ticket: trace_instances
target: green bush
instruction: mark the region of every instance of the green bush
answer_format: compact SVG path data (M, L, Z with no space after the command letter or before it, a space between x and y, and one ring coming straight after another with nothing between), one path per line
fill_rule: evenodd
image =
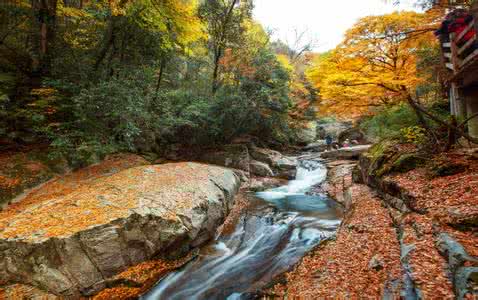
M228 143L237 136L245 134L257 136L265 140L287 143L294 134L287 124L287 113L290 106L288 95L288 75L272 54L265 51L257 59L257 72L253 78L240 78L239 84L223 85L215 95L203 94L196 90L178 87L173 88L167 87L161 88L157 94L155 73L148 67L129 72L127 76L115 76L84 87L79 87L63 82L50 83L65 94L72 94L72 97L63 99L60 109L65 120L57 127L46 126L43 131L52 141L52 145L56 152L68 158L73 165L80 166L96 161L108 153L120 151L145 152L159 152L167 145L177 143L194 146L208 146Z
M402 104L390 108L386 108L377 114L361 122L361 127L369 138L373 140L379 140L390 137L401 137L400 131L404 128L416 126L418 125L418 120L414 111L406 104Z

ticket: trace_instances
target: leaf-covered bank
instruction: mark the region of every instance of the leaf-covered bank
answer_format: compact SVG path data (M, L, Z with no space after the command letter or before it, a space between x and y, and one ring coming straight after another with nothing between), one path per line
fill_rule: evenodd
M350 166L351 162L334 163L330 164L332 176L326 189L347 208L346 216L335 239L314 251L302 261L296 269L287 275L287 283L276 287L267 293L286 297L360 297L366 295L373 297L456 298L461 299L473 299L476 295L478 264L477 210L478 198L476 189L478 160L475 151L453 151L439 157L425 158L415 165L402 165L401 161L412 154L419 155L414 145L399 145L390 142L376 145L361 157L360 169L345 168L347 173L336 171L344 166Z

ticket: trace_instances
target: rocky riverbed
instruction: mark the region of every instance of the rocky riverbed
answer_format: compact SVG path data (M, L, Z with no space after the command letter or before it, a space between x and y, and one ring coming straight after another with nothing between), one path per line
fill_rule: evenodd
M442 161L439 165L416 164L416 153L413 147L393 144L378 144L362 155L360 161L341 160L328 162L329 173L326 184L317 188L316 192L326 192L345 206L345 216L335 239L314 250L301 261L294 271L288 273L284 282L267 291L266 294L274 297L315 299L328 297L339 298L359 298L365 296L373 298L439 299L475 299L478 292L478 239L475 220L477 216L478 198L477 183L478 162L473 152L455 151L433 158L431 162Z
M326 297L351 298L366 296L381 298L447 298L472 299L477 294L478 242L476 223L478 202L477 179L478 166L476 152L451 152L431 160L439 163L432 166L424 162L412 147L383 144L323 153L310 153L296 157L286 157L276 151L243 144L227 146L222 150L208 153L207 159L226 168L196 163L171 163L152 165L137 156L112 157L99 164L56 178L16 199L0 215L0 286L0 296L7 299L94 296L98 300L111 298L126 299L143 294L152 299L194 297L198 299L255 297L320 298ZM286 181L296 173L296 180ZM265 271L251 273L251 269Z

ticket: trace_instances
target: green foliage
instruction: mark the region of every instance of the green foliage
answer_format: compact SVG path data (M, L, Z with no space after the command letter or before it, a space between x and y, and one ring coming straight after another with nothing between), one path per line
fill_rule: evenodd
M361 122L361 127L366 133L367 136L374 140L378 140L390 137L400 137L400 130L403 128L416 126L418 123L417 117L414 111L406 104L402 104L393 107L384 109L375 115Z
M435 132L433 140L427 131L423 128L423 124L420 123L414 110L406 104L401 104L385 108L370 117L362 119L360 125L361 128L371 140L376 141L382 140L388 138L393 138L406 143L413 143L422 146L428 146L433 147L434 138L445 139L448 132L446 128L441 128L437 123L425 118L428 127ZM449 117L448 106L446 102L436 101L425 107L427 111L446 122Z
M40 8L33 7L26 1L9 2L5 5L0 4L0 36L5 37L0 45L0 138L7 137L19 143L50 143L52 158L66 157L71 165L78 167L95 162L111 152L126 151L160 154L170 143L191 146L208 146L227 143L241 134L251 134L272 142L289 143L294 136L294 131L289 127L288 116L292 106L290 96L290 72L280 63L270 47L269 37L261 25L252 20L253 1L140 0L136 1L86 1L81 7L77 1L67 3L60 1L39 2ZM56 16L42 25L30 16L40 12ZM7 72L9 81L8 90L3 83ZM44 47L39 47L41 41L45 41ZM231 65L226 65L226 57Z
M257 71L253 77L242 77L238 83L225 85L213 96L186 88L165 88L156 93L156 75L153 68L148 67L130 72L126 76L108 78L93 85L87 85L78 92L76 87L60 82L55 83L58 89L65 89L64 93L75 93L61 108L62 112L70 115L67 122L63 122L59 128L46 127L44 131L53 141L52 146L75 165L94 161L111 152L120 151L147 152L158 152L165 145L175 143L198 146L227 143L237 136L243 134L252 134L263 138L288 143L293 134L286 121L289 104L287 83L288 74L270 51L260 51L254 62Z
M135 141L138 137L151 128L151 116L152 97L150 92L154 78L151 69L144 69L129 74L123 78L113 78L98 82L98 84L85 87L80 92L64 102L61 108L64 113L69 115L68 121L62 123L58 129L48 127L45 131L53 141L51 146L73 161L77 160L90 162L111 152L120 150L127 151L136 151Z
M288 84L289 78L289 74L276 57L269 49L261 49L253 59L251 66L254 71L253 75L245 76L238 74L234 75L239 79L239 84L226 85L217 95L220 105L214 108L214 115L217 116L217 120L223 124L222 128L224 141L227 141L236 136L242 134L252 134L261 137L266 140L273 139L283 143L288 142L291 135L291 131L286 122L288 110L291 104L288 96L289 92Z
M426 131L423 127L417 126L412 126L410 127L402 128L400 131L403 141L407 143L421 144L425 142L426 138Z

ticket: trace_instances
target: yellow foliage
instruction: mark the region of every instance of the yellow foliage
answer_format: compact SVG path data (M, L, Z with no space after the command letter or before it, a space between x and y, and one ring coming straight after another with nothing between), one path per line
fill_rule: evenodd
M432 31L435 15L424 14L413 12L396 12L388 15L366 17L361 19L350 29L346 33L344 41L335 49L329 53L317 57L306 73L307 77L320 91L323 107L322 112L333 112L339 115L354 116L367 112L371 106L395 103L401 101L415 90L418 84L422 83L426 78L419 77L417 73L417 50L433 45L435 41Z
M425 133L427 133L425 129L419 126L413 126L411 127L407 127L400 130L400 132L405 141L409 143L413 143L418 144L423 142L423 141L426 137Z
M168 35L161 46L165 48L174 49L178 47L183 49L188 53L192 51L188 46L197 41L206 38L205 26L197 15L198 1L194 0L177 1L175 0L142 0L133 2L135 3L130 8L131 12L138 12L140 17L135 19L139 24L151 30L168 33Z
M294 68L289 59L286 55L282 54L278 54L277 57L277 59L286 70L291 74L294 72Z

